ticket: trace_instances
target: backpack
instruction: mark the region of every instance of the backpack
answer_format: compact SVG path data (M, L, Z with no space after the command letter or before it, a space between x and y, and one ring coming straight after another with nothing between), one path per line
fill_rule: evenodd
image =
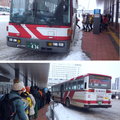
M32 100L28 92L25 92L21 94L22 99L26 104L27 105L25 110L26 114L29 114L30 113L30 109L33 105Z
M6 94L2 99L1 97L0 104L0 120L14 120L14 118L16 114L15 108L13 102L14 101L18 99L22 99L19 97L15 97L11 99L9 99L9 94Z

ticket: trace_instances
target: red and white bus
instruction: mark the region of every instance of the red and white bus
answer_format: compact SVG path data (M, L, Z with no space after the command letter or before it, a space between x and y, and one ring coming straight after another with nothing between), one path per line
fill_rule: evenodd
M55 101L60 102L64 104L68 107L71 105L79 107L88 108L97 108L95 107L102 108L108 108L112 106L111 103L111 76L97 74L93 74L89 73L90 74L79 76L70 80L66 82L62 83L52 86L52 95Z
M8 30L7 45L13 47L22 48L26 48L34 50L49 52L65 52L69 51L70 43L74 35L75 24L77 3L77 0L11 0L10 20L9 24L7 28Z

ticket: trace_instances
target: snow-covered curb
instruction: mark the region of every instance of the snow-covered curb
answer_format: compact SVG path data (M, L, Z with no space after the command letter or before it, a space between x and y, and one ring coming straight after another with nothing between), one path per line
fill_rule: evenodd
M83 60L91 60L85 55L87 54L83 53L81 46L82 46L82 40L81 40L83 36L83 32L80 30L76 28L75 37L73 41L72 42L70 49L70 51L67 57L63 58L63 61L70 60L78 60L76 61Z
M86 120L86 118L84 117L85 116L76 111L70 109L63 106L62 104L58 103L59 104L55 104L54 107L54 120ZM47 109L49 109L47 114L48 118L51 118L48 120L52 120L50 112L50 107Z

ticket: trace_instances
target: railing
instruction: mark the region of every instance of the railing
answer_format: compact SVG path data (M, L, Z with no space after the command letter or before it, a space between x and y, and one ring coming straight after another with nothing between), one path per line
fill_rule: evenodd
M48 120L59 120L56 114L54 108L59 104L53 101L51 101L49 108L50 116L49 114Z

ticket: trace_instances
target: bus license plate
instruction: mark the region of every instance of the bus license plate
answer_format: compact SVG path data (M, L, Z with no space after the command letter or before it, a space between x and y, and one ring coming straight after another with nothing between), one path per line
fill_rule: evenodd
M34 42L27 42L27 48L35 49L38 50L39 48L39 44Z
M98 101L98 104L101 105L103 103L100 101Z

